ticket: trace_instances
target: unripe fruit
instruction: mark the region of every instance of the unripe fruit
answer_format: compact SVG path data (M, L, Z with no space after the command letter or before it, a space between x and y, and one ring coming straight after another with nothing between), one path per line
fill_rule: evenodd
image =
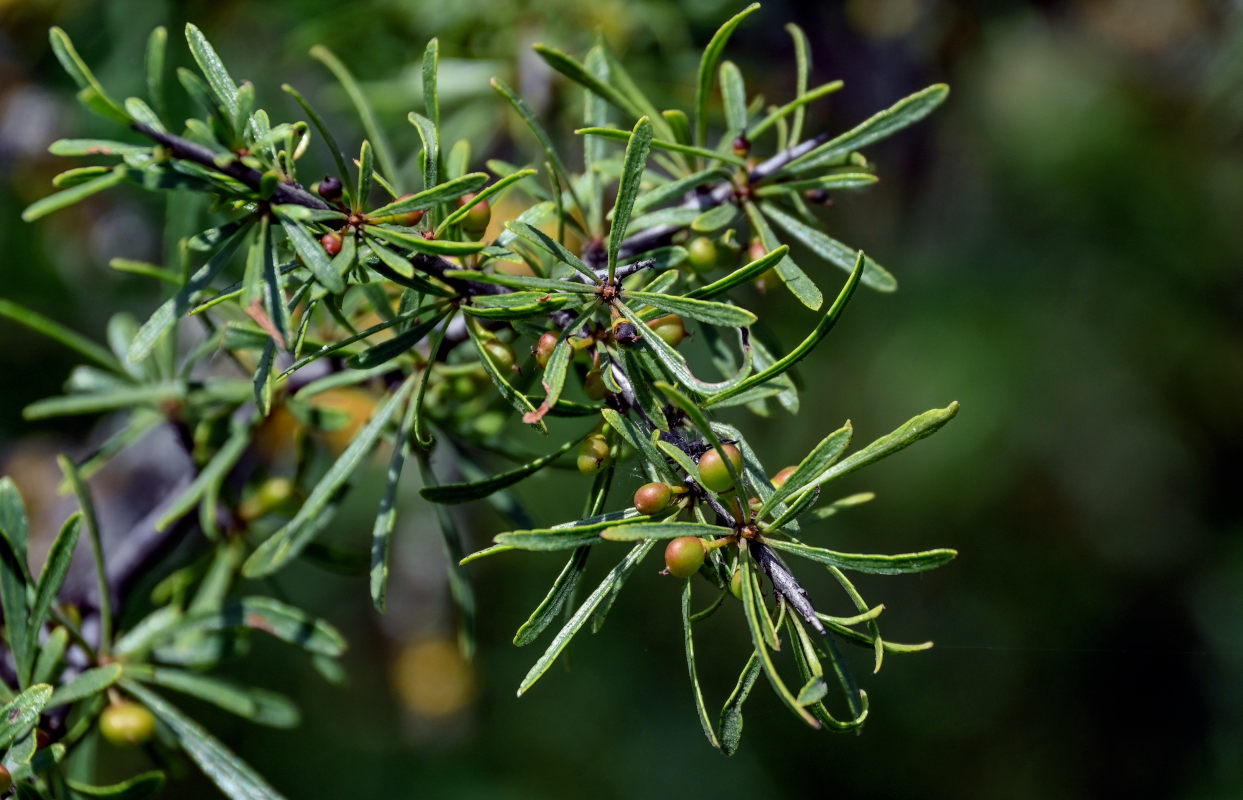
M694 270L698 272L706 272L715 268L718 264L718 256L716 246L712 240L704 236L696 236L686 246L688 253L688 260Z
M770 479L770 481L775 488L781 488L787 481L792 474L796 471L797 467L795 466L789 466L781 470Z
M509 371L514 367L515 361L515 357L511 348L506 344L498 340L493 340L484 344L484 348L499 371L504 372Z
M491 220L491 214L490 203L486 200L482 200L471 207L460 223L463 231L475 238L482 236L486 231ZM462 207L473 201L476 195L471 192L460 197L457 202L458 206Z
M343 241L342 237L339 233L334 232L325 234L321 237L320 241L326 253L331 257L335 257L341 250Z
M687 334L682 318L674 313L654 319L648 323L653 332L672 347L677 347Z
M0 795L7 793L12 788L12 777L10 771L2 765L0 765Z
M265 480L253 495L242 502L238 508L238 514L241 519L247 521L252 521L276 509L291 499L295 490L295 485L289 478L278 477Z
M672 489L667 483L653 482L641 486L636 492L633 499L633 506L643 515L654 515L660 513L668 507L673 497Z
M701 481L704 487L714 492L720 493L728 491L734 488L733 479L721 453L714 448L706 452L700 459L698 464ZM726 455L733 464L736 471L741 471L742 465L742 457L740 451L733 445L726 444L722 446Z
M733 139L732 146L733 153L737 156L744 157L750 153L751 147L751 143L744 133Z
M703 540L690 536L675 538L668 543L665 552L665 562L669 574L679 578L689 578L697 572L705 561L706 553Z
M111 705L102 712L99 722L99 729L104 738L114 745L122 747L136 746L146 743L155 731L155 719L147 709L140 705L131 701L125 701Z
M599 368L588 371L584 379L584 388L585 392L590 399L599 401L608 397L611 393L605 384L601 370Z
M547 332L542 335L533 349L533 354L537 363L541 368L545 368L559 340L558 335L552 332Z
M343 186L341 181L335 177L327 176L315 186L315 191L326 200L331 201L335 201L341 198L343 191Z
M424 209L395 214L387 217L384 221L397 225L407 227L412 227L418 224L427 213ZM404 194L397 198L397 202L413 197L413 194Z
M592 434L585 439L580 446L577 458L577 468L583 475L593 475L605 467L608 462L610 449L604 436L599 434Z
M742 586L743 574L741 568L736 568L731 578L730 585L730 590L734 597L740 600L742 599Z

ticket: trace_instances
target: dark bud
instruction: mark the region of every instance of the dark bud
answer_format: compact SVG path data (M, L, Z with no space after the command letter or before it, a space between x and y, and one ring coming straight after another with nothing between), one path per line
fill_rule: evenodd
M343 191L343 187L342 183L338 178L327 176L317 184L317 191L320 196L329 201L335 201L341 198Z
M751 143L744 133L733 140L732 147L735 155L741 157L745 157L750 153L751 147Z
M823 188L807 190L804 195L805 199L812 203L828 206L832 204L832 198L829 192Z
M637 328L630 321L620 320L614 325L613 331L613 335L616 342L623 346L630 346L638 342L641 338Z

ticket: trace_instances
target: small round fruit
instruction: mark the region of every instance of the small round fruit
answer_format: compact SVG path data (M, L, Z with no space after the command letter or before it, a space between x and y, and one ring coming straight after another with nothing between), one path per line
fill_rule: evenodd
M652 482L641 486L635 493L633 500L634 507L643 515L654 515L663 511L669 506L673 496L672 489L668 484L660 482Z
M99 729L104 738L114 745L122 747L138 746L148 741L155 731L155 719L147 709L133 701L124 701L111 705L102 712L99 723Z
M577 458L577 468L583 475L594 475L607 465L610 453L610 449L604 436L597 434L592 434L585 439L580 446Z
M697 572L705 561L706 552L702 539L688 536L675 538L668 543L665 552L665 562L669 574L679 578L689 578Z
M509 371L514 367L515 359L512 349L506 344L498 340L493 340L484 344L484 348L487 352L491 360L500 372L505 372Z
M331 257L335 257L341 250L343 241L342 237L339 233L334 232L325 234L321 237L320 241L326 253Z
M343 183L338 179L327 175L324 179L316 184L315 189L318 194L326 200L331 201L335 201L341 198L343 191Z
M619 318L613 322L612 332L613 338L619 345L627 347L636 344L641 338L636 326L624 318Z
M390 215L385 221L393 224L406 227L412 227L418 224L426 214L426 210L422 209ZM410 193L399 196L395 202L404 201L414 196Z
M712 240L704 236L698 236L691 240L686 246L689 262L694 270L700 273L710 271L718 266L718 255L716 246Z
M460 223L463 231L476 238L482 236L486 231L491 220L491 211L489 201L481 200L470 208ZM472 192L461 196L457 202L459 207L465 206L475 199L476 195Z
M545 368L559 340L558 335L552 332L546 332L541 336L533 350L533 354L537 363L541 368Z
M781 488L788 480L792 474L796 471L797 467L795 466L789 466L784 468L774 475L770 480L774 488Z
M597 368L588 371L584 379L584 388L585 392L590 399L599 401L608 397L611 393L604 382L602 371Z
M652 331L672 347L677 347L686 335L685 325L681 317L675 314L670 314L652 320L649 325Z
M13 781L10 771L2 765L0 765L0 796L6 793L11 789Z
M734 488L733 479L721 453L714 448L708 451L701 457L698 465L702 484L711 491L719 493L725 492ZM723 444L725 455L733 464L736 472L741 471L742 465L742 457L740 451L733 445Z
M743 574L741 568L736 568L731 577L730 586L730 590L734 597L740 600L742 599L742 586Z

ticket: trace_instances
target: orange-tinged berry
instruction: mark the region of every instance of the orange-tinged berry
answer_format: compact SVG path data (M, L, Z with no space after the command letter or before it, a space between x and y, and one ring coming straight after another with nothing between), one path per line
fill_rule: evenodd
M702 484L711 491L719 493L725 492L734 488L734 481L721 453L714 448L708 451L701 457L698 465ZM735 445L723 444L725 455L733 464L736 472L740 472L742 467L742 455Z
M706 553L703 540L696 537L678 537L669 542L665 551L665 560L668 573L676 577L685 579L690 577L698 571L705 561Z
M672 488L668 484L660 482L652 482L642 486L635 492L633 500L634 507L643 515L655 515L665 510L671 503L673 496Z

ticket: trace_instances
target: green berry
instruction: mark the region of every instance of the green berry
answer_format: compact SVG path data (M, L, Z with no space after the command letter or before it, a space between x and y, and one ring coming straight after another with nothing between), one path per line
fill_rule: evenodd
M515 366L515 357L511 348L506 344L498 340L492 340L484 344L484 348L487 352L491 360L500 372L505 372L509 371Z
M552 332L547 332L542 335L533 349L533 354L537 363L541 368L545 368L559 340L558 335Z
M788 480L792 474L796 471L797 467L795 466L788 466L777 473L769 480L775 488L781 488Z
M608 397L611 393L604 382L602 372L599 368L588 371L584 379L584 388L585 392L590 399L600 401Z
M634 507L643 515L654 515L660 513L668 507L673 497L672 489L668 484L660 482L654 482L643 485L635 492L633 500Z
M577 468L583 475L594 475L607 465L610 455L610 448L604 436L599 434L592 434L585 439L580 446L577 458Z
M690 536L675 538L668 543L665 552L665 560L668 573L676 577L685 579L690 577L698 571L705 561L706 553L703 540Z
M706 236L698 236L689 241L686 247L688 254L688 261L694 270L701 273L710 271L718 266L718 254L716 244Z
M714 492L720 493L728 491L734 488L733 479L722 455L717 449L711 449L701 457L698 465L702 484L706 488ZM733 464L736 472L740 472L742 467L742 457L740 451L734 445L723 445L725 455Z
M736 568L731 577L730 586L731 594L740 600L742 599L743 575L741 568Z
M675 314L669 314L655 319L648 323L652 331L672 347L677 347L687 334L682 318Z
M490 203L486 200L481 200L470 208L460 223L463 231L478 239L486 232L491 220ZM473 192L460 196L457 202L459 207L467 206L476 196Z
M155 731L155 719L147 709L133 701L124 701L111 705L102 712L99 722L99 729L104 738L114 745L122 747L136 746L146 743Z

